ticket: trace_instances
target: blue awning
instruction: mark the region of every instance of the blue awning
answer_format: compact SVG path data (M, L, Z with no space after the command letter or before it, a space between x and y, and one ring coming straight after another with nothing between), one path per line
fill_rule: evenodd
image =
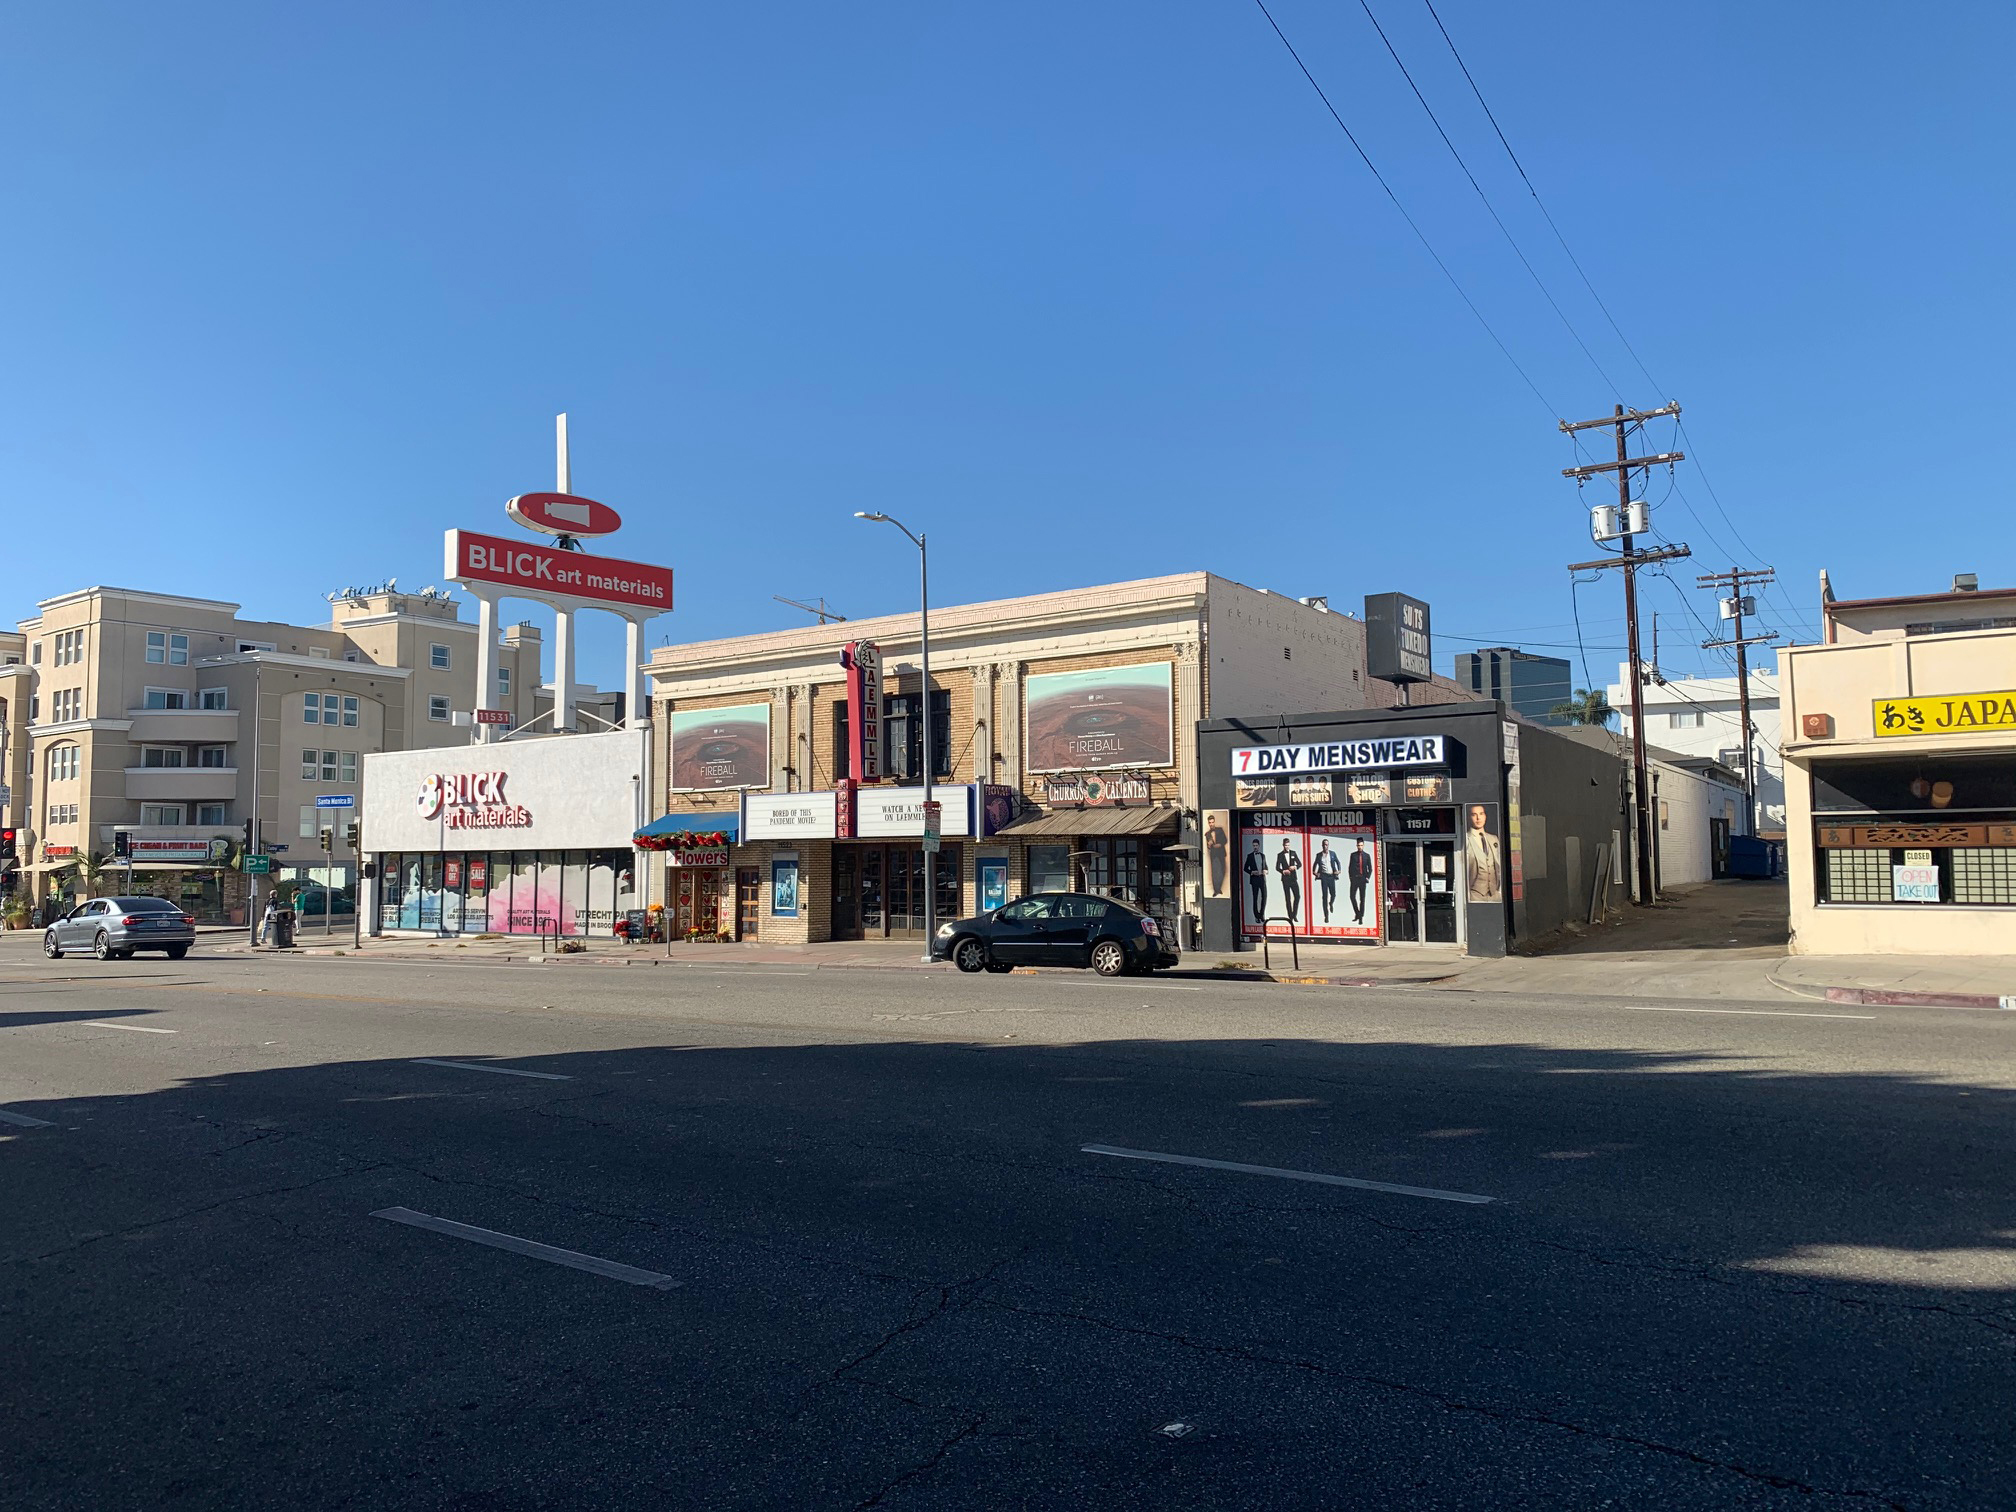
M635 833L640 837L661 837L679 833L725 833L733 844L739 837L739 813L731 810L717 813L683 813L663 815Z

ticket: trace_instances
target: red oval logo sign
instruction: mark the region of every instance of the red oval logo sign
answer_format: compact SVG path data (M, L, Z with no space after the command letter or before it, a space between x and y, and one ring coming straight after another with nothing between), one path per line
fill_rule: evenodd
M614 509L597 501L580 496L554 492L539 492L520 495L507 501L506 512L509 517L530 529L547 534L570 536L603 536L615 533L621 526L621 517Z

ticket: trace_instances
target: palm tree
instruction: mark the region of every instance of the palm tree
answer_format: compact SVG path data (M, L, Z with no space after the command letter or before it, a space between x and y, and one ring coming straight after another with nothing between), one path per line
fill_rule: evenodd
M73 885L82 884L84 897L98 896L111 870L111 859L102 853L84 853L73 859L65 874L65 881Z
M1608 704L1606 691L1599 689L1576 689L1572 698L1556 705L1550 711L1550 717L1573 724L1607 727L1617 712Z

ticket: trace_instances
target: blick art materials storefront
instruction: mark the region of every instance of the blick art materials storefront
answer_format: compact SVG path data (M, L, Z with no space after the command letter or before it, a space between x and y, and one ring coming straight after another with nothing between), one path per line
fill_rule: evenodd
M626 729L597 735L570 735L457 748L375 754L364 757L362 825L367 867L362 904L372 933L606 935L627 911L644 906L642 871L631 840L639 825L647 733Z

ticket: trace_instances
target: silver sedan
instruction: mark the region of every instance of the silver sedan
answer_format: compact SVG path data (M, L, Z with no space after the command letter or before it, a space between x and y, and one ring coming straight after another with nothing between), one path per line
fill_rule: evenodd
M43 953L54 960L69 952L89 951L99 959L128 959L138 950L161 950L174 960L185 956L195 941L194 919L171 901L156 897L114 897L87 900L53 922L44 932Z

